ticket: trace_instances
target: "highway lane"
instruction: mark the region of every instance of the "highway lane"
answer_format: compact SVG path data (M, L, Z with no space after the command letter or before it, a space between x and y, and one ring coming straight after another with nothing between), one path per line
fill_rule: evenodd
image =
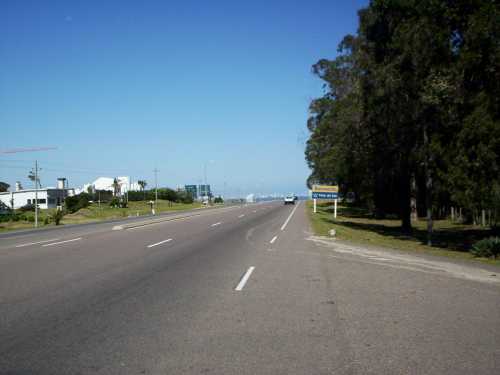
M91 234L74 233L73 235L54 242L45 242L19 248L13 245L0 251L0 295L6 303L6 310L11 309L14 305L8 303L10 299L27 301L26 305L31 306L30 296L44 296L41 303L49 303L48 295L58 295L61 288L67 288L76 283L89 280L89 271L93 275L108 275L115 271L120 272L128 268L144 263L145 259L153 257L158 253L162 254L165 247L169 247L168 257L184 256L184 246L203 237L207 241L214 236L232 229L236 225L253 223L273 207L282 207L275 205L252 205L232 210L215 210L181 220L171 221L120 231L95 232ZM223 222L220 228L211 227L215 222ZM16 305L14 311L19 312L19 305ZM171 242L159 243L171 238Z
M248 206L238 209L238 216L234 210L219 211L181 221L175 221L129 230L93 234L78 241L57 244L49 247L44 243L30 247L16 248L19 253L4 251L0 257L1 276L2 332L2 350L18 342L29 342L23 336L38 338L45 335L48 322L65 320L68 314L79 314L83 309L81 303L85 301L90 304L103 293L107 296L114 292L113 285L121 290L151 277L160 269L179 262L184 258L191 259L224 250L236 260L243 257L234 257L242 251L241 241L245 239L248 225L258 225L260 221L273 222L274 216L281 216L283 209L280 204ZM162 245L152 248L146 246L165 240L166 233L175 239L166 248ZM244 269L237 267L231 281L230 291ZM218 244L236 236L236 242L229 248ZM213 258L227 263L230 256ZM222 223L214 228L211 224L218 222ZM196 267L191 271L196 275ZM39 360L45 363L46 359Z
M155 216L152 215L136 216L99 222L93 222L87 223L45 227L37 229L31 229L0 233L0 249L16 245L23 247L31 244L35 242L46 241L63 237L70 237L79 234L88 234L100 232L107 232L117 225L138 223L138 222L161 219L166 219L181 216L201 214L205 214L214 211L233 209L241 207L245 207L245 205L232 205L221 208L217 207L211 208L197 208L192 210L163 212Z
M473 281L433 269L419 269L389 255L368 257L361 253L349 252L339 242L324 246L311 235L303 205L291 207L276 203L266 203L127 230L99 232L80 236L80 240L49 246L45 243L19 248L11 247L0 250L0 373L11 374L343 374L492 374L500 368L500 288L497 283Z

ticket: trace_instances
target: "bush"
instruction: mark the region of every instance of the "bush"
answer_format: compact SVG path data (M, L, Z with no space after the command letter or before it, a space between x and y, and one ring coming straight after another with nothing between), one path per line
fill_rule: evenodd
M489 237L491 238L486 238L475 243L470 251L474 256L487 258L492 257L497 258L498 255L500 255L500 237Z
M224 202L223 198L219 196L219 197L214 198L214 203L222 203Z
M35 205L33 204L27 204L19 208L19 211L24 212L34 212L35 210Z
M128 203L125 200L118 197L113 197L113 198L110 203L110 207L119 208L126 208L128 207Z
M129 202L130 201L141 201L145 200L146 196L147 196L147 192L139 191L131 191L127 192Z
M177 202L181 202L185 204L190 204L194 202L194 200L192 194L188 192L187 192L182 191L177 193Z
M60 221L61 221L64 215L63 211L61 210L56 210L52 216L52 220L54 221L55 225L60 225Z
M43 219L43 224L46 225L48 225L50 222L49 216L45 216L44 221Z
M81 194L73 196L66 197L65 202L65 206L67 210L71 213L72 213L76 212L82 208L85 208L89 206L90 195L86 193L81 193Z
M110 207L119 207L120 205L120 201L118 197L113 197L110 202Z
M4 215L0 215L0 222L7 222L13 220L13 219L15 215L16 214L2 214Z
M103 202L110 202L113 198L113 194L111 191L101 190L96 190L94 194L93 195L93 200L96 201L100 200L101 204Z
M165 200L172 202L193 203L194 201L193 197L190 193L183 191L176 191L172 189L168 188L158 188L158 199ZM143 191L130 191L126 194L129 201L148 201L155 200L155 189Z
M179 198L177 192L169 188L159 188L158 191L158 199L166 200L170 201L175 202L179 201Z

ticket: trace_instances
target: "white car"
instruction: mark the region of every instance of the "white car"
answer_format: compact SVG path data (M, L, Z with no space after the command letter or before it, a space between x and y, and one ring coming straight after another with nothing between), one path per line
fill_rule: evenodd
M295 203L295 196L290 194L290 195L285 196L284 201L284 203L285 205L290 204L294 205Z

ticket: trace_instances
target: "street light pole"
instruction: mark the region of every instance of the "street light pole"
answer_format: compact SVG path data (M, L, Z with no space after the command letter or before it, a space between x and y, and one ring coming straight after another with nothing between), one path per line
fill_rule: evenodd
M157 209L158 194L157 189L158 188L157 181L157 177L158 169L156 168L154 169L155 177L155 208Z
M211 160L207 160L209 161L205 161L204 166L204 178L205 190L205 194L207 197L210 202L210 194L208 190L207 172L207 167L209 163L213 163L215 161Z
M204 169L204 180L205 188L206 190L207 180L207 163L205 160Z
M38 164L36 159L35 161L35 228L39 227L38 226Z

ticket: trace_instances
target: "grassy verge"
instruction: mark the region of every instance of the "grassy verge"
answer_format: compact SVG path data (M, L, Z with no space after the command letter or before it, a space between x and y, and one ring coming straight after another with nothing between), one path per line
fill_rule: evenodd
M472 244L478 240L491 235L489 230L474 226L457 224L447 220L439 220L435 221L432 247L426 245L426 222L421 220L413 222L413 230L410 234L400 231L400 220L377 220L371 217L365 210L339 206L336 221L333 217L333 205L327 202L318 204L316 215L312 211L312 202L307 202L307 210L314 232L318 235L327 235L330 229L336 229L336 238L360 244L365 244L401 250L444 256L459 259L475 260L500 266L500 259L490 259L476 258L468 252Z
M88 207L80 210L72 214L66 214L60 224L76 224L116 219L132 216L150 215L151 211L149 204L146 202L129 202L129 207L125 208L114 208L102 203L100 208L98 204L92 204ZM159 200L156 212L158 213L172 211L179 211L192 209L201 207L201 204L197 202L191 204L175 203L167 201ZM34 227L33 221L23 221L13 222L4 222L0 223L0 232L24 229L30 229ZM49 217L53 214L54 210L39 210L39 227L55 226L52 222L44 224L45 218ZM25 214L30 217L34 217L34 213L30 212Z
M91 204L90 206L75 213L65 215L62 222L64 224L74 224L95 221L109 220L123 218L131 216L138 216L149 215L151 212L150 206L147 202L141 201L143 202L129 202L129 206L126 208L116 208L102 204L100 208L97 204ZM187 210L201 207L200 203L185 204L181 203L175 203L167 201L158 200L158 205L156 209L157 213L172 211L176 211Z

